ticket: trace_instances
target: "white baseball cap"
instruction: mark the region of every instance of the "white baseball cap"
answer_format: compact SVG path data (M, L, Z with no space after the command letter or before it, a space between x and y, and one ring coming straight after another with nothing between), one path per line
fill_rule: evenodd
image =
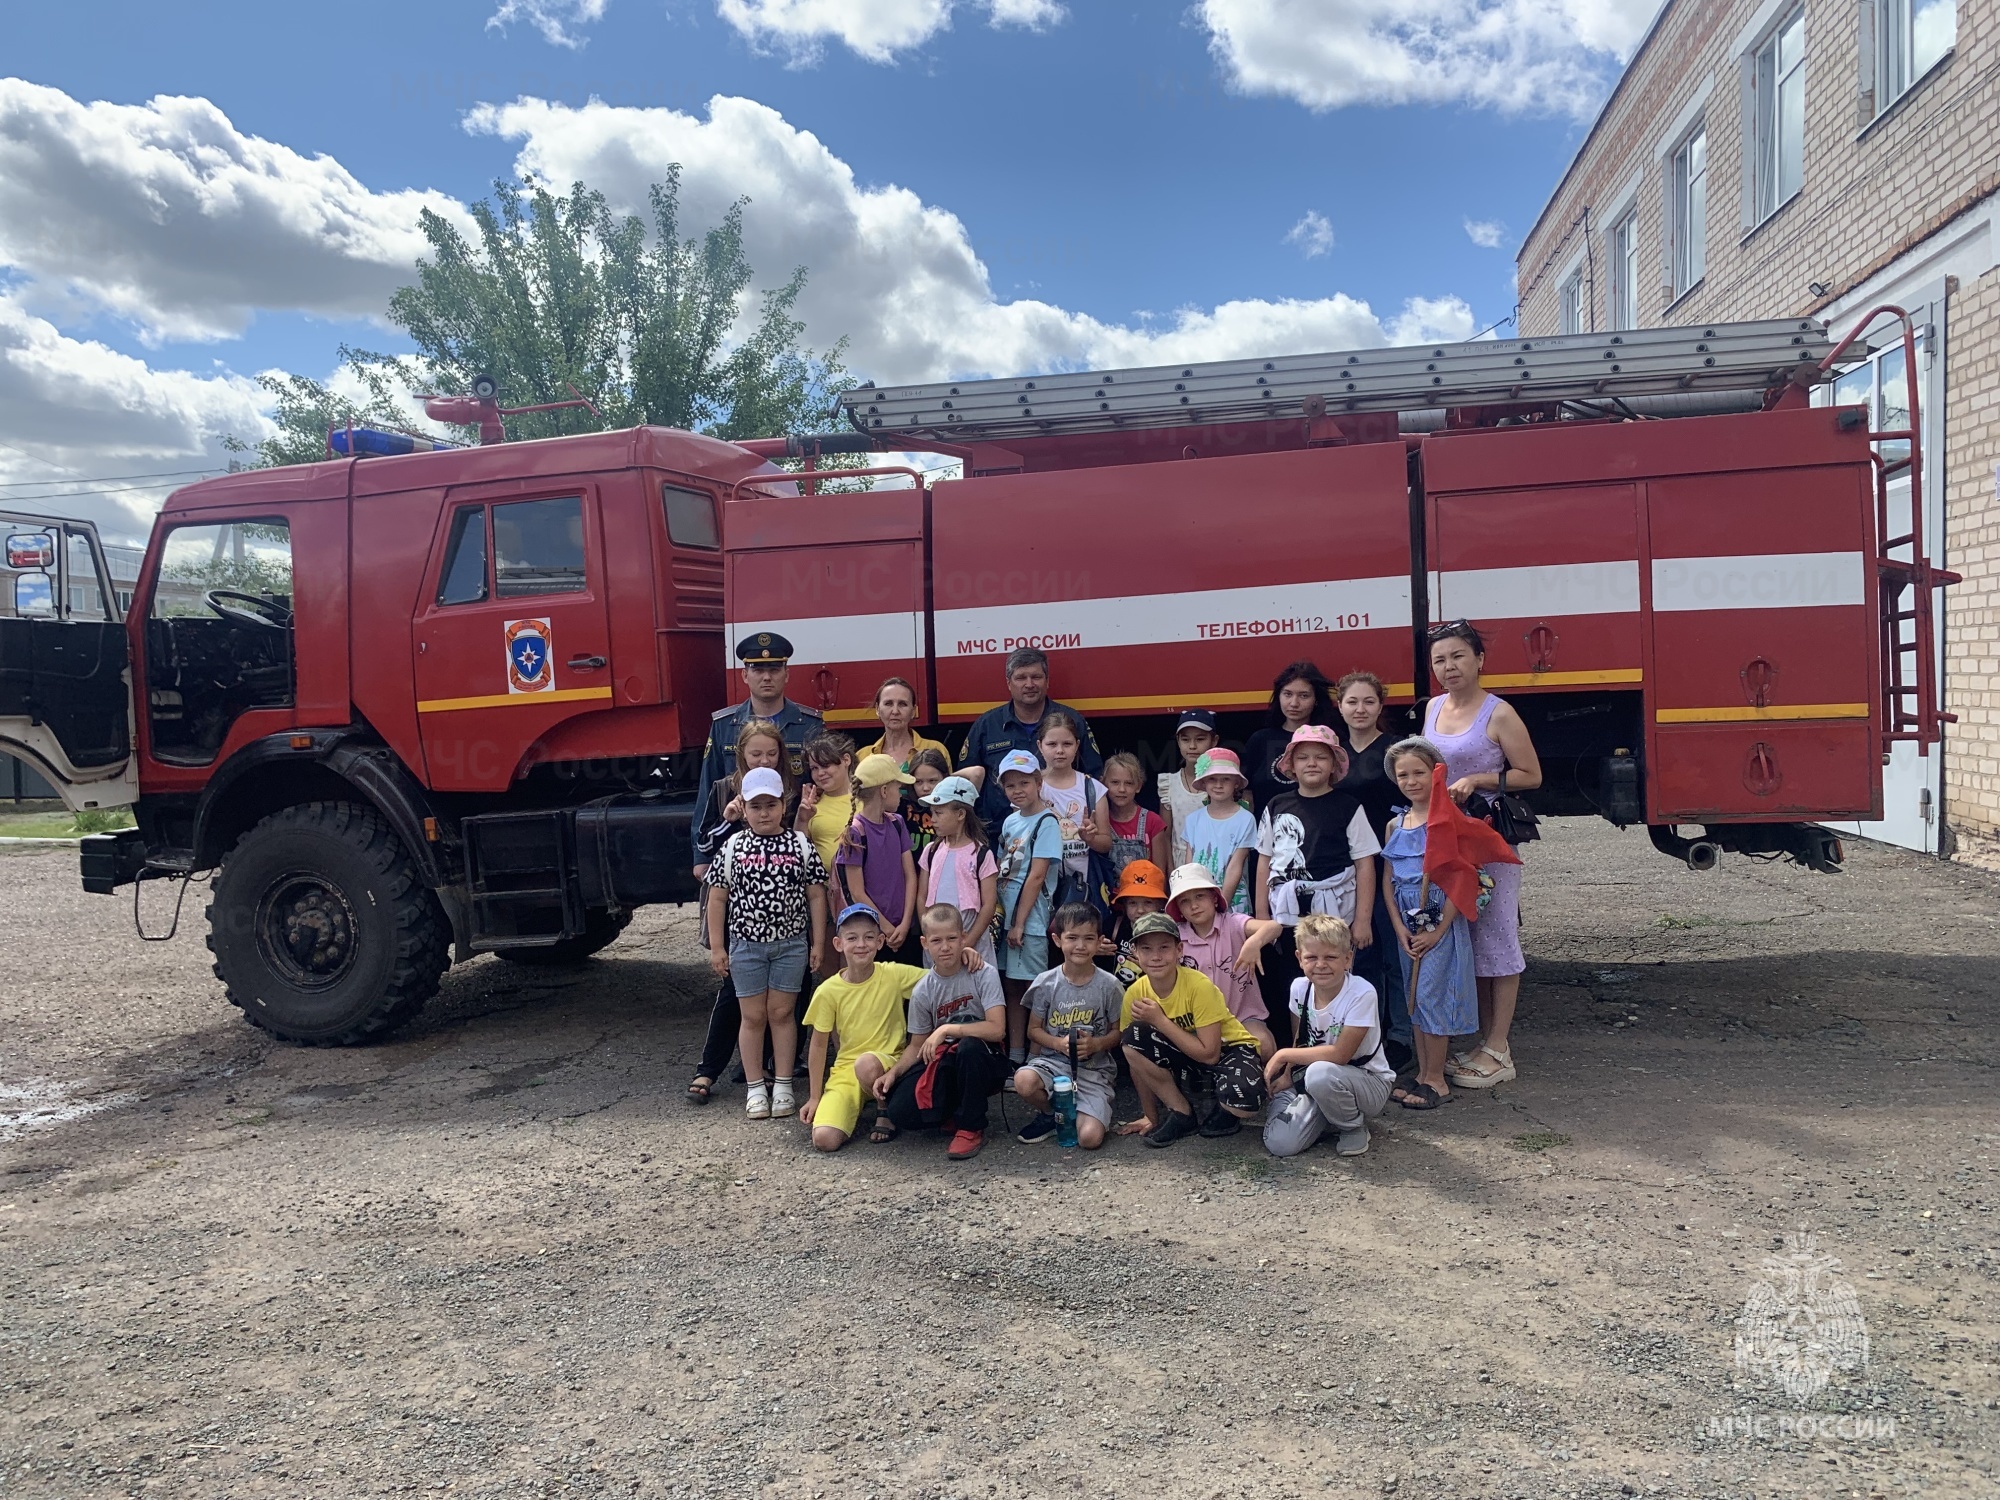
M996 775L1003 775L1010 772L1039 775L1043 772L1043 766L1035 755L1025 750L1017 749L1008 752L998 764Z
M784 800L784 780L777 771L768 767L756 767L745 772L740 783L740 794L745 803L760 797L767 797Z

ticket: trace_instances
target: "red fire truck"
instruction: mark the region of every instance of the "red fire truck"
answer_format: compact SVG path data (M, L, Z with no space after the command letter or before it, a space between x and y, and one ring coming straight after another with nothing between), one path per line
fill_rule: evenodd
M732 697L731 650L746 633L776 629L796 644L791 691L835 725L863 723L882 676L916 682L923 720L960 725L1001 699L1004 656L1021 645L1048 651L1059 696L1090 714L1102 740L1166 765L1172 710L1207 705L1239 736L1257 722L1274 670L1294 658L1375 671L1405 703L1426 693L1424 635L1430 620L1470 617L1489 640L1485 680L1521 709L1544 761L1543 812L1601 814L1701 868L1729 848L1835 868L1840 848L1821 822L1880 816L1882 757L1893 740L1937 737L1929 611L1940 574L1922 553L1915 432L1871 432L1859 408L1813 405L1813 393L1862 346L1805 319L848 391L849 434L738 443L654 428L454 449L390 433L335 432L327 463L230 475L177 491L159 516L127 621L0 619L0 745L34 764L79 806L134 803L138 828L84 842L83 881L92 892L213 872L208 941L228 996L256 1023L297 1042L354 1042L384 1033L428 999L453 956L573 962L612 941L638 906L693 897L687 835L696 767L712 715ZM964 477L937 483L901 464L820 477L824 454L917 452L956 457ZM484 389L438 408L498 439L503 415ZM46 550L24 534L8 550L31 566Z

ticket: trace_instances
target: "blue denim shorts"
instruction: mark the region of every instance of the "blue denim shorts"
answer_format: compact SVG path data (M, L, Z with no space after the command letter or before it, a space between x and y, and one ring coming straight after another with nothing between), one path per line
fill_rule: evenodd
M769 990L795 995L802 989L807 967L808 942L805 936L772 942L733 941L729 947L730 975L737 995L756 995Z
M1032 980L1048 969L1049 941L1047 934L1024 934L1023 944L1018 948L1006 943L1003 949L1002 977L1021 980Z

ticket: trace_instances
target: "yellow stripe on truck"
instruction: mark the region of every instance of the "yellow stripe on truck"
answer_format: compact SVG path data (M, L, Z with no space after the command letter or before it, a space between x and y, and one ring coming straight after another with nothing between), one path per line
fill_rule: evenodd
M512 693L418 701L416 707L419 714L492 708L523 707L554 702L609 701L613 696L613 689L609 685L593 687L516 694Z

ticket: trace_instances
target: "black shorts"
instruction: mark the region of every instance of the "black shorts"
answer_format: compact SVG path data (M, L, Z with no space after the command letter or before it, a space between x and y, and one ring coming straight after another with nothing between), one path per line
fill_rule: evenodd
M1215 1064L1198 1063L1179 1050L1159 1030L1136 1021L1123 1033L1123 1042L1148 1061L1173 1073L1178 1087L1191 1099L1205 1086L1212 1089L1219 1104L1246 1112L1256 1110L1266 1102L1268 1095L1261 1059L1255 1044L1224 1044Z

